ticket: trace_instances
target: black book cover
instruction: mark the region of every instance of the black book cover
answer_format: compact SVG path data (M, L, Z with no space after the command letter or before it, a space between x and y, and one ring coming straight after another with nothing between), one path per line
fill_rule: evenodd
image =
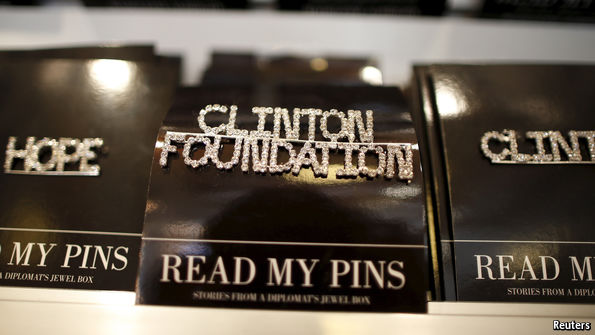
M228 53L224 52L216 52L211 55L210 64L204 72L201 79L201 86L252 86L259 87L263 90L269 90L276 86L283 85L325 85L358 86L367 84L364 74L374 71L380 73L375 77L376 81L381 81L381 74L373 60L365 58L344 58L324 56L316 57L277 56L271 57L257 56L253 54Z
M142 304L287 309L425 312L427 275L423 196L416 136L408 109L401 92L395 88L307 86L281 86L271 95L265 97L248 88L188 88L180 90L159 134L153 160L145 220L137 293L138 302ZM342 128L339 115L343 116L346 127L356 110L363 112L360 127L356 121L351 144L347 132L334 136ZM346 151L351 153L352 168L345 171L355 176L337 177L345 167ZM373 132L359 133L364 127L371 131L368 109L373 111ZM359 149L330 149L329 145L356 145ZM294 120L294 108L306 114ZM324 166L324 146L328 151L328 167ZM378 165L385 168L375 177L364 175L378 173ZM324 117L328 134L320 129ZM274 126L275 112L279 120L277 132ZM365 151L368 146L385 153ZM299 134L287 134L288 129L299 130ZM211 143L206 154L204 143ZM358 163L361 151L364 162ZM233 109L235 121L230 120Z
M20 286L120 290L134 290L148 178L155 136L160 124L170 105L178 80L177 62L167 59L138 62L110 59L39 59L30 57L0 62L0 159L3 163L0 180L0 285Z
M328 11L329 12L349 12L379 14L401 14L424 15L433 15L435 16L442 15L447 6L445 0L277 0L279 9L284 10Z
M46 59L50 58L73 59L115 59L137 61L142 60L149 61L156 57L154 53L154 47L151 45L105 45L101 46L81 46L61 48L29 49L0 50L0 61L5 61L29 58Z
M249 4L247 0L83 0L83 5L91 7L147 7L170 8L194 8L217 9L244 9L249 8Z
M542 1L524 0L484 0L481 12L481 16L490 18L515 19L553 21L586 22L595 23L595 4L591 1L561 0Z
M592 192L594 186L595 140L592 88L595 83L595 67L574 65L435 65L416 67L417 108L415 114L418 126L424 128L424 137L421 143L424 168L430 176L426 180L433 197L432 227L438 246L434 261L442 261L438 268L443 298L470 301L579 302L594 302L593 271L595 264L595 229L593 225Z

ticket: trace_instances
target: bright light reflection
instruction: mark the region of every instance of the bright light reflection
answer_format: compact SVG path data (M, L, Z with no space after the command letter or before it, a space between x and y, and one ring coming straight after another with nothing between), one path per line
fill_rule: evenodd
M436 86L436 100L439 114L443 117L449 118L456 117L465 112L467 108L467 103L465 97L461 94L459 92L456 87L454 87L448 83L440 82Z
M365 321L353 322L347 318L343 316L324 316L321 321L322 334L356 334L360 333L363 334L369 331L365 326L371 324Z
M382 194L388 197L392 198L405 199L409 199L414 198L419 196L421 192L421 189L416 187L402 187L401 185L394 187L389 187L382 190Z
M335 184L350 183L367 181L365 177L358 176L357 178L335 178L337 170L345 168L343 164L329 164L328 173L328 177L325 178L321 177L315 177L311 167L309 168L302 168L297 176L292 173L283 173L282 177L293 182L298 182L314 184Z
M328 67L328 63L326 59L322 58L312 58L310 62L310 67L315 71L320 72L325 71Z
M366 66L361 69L359 74L361 79L365 82L372 85L382 85L383 82L382 75L381 71L377 68L373 66Z
M135 304L135 297L134 293L124 292L118 292L104 291L96 296L96 302L99 304L103 304L115 306L131 306Z
M115 91L122 91L129 85L132 75L132 67L128 62L120 60L102 59L90 62L90 74L93 81L99 86L104 89Z

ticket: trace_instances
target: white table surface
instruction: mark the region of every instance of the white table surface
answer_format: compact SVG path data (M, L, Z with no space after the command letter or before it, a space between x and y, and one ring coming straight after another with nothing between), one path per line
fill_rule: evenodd
M134 305L134 292L105 292L74 290L0 287L0 333L5 334L210 334L239 334L270 335L285 334L417 334L544 334L552 333L553 320L590 322L595 326L595 305L486 303L430 302L428 314L314 312L171 307Z

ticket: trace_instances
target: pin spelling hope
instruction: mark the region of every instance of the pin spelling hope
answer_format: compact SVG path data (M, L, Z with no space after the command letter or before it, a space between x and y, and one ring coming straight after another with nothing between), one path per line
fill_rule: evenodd
M17 138L12 136L8 140L5 153L4 172L8 174L42 175L59 176L100 176L100 165L89 163L97 159L97 154L93 149L100 150L104 141L100 138L86 138L82 139L70 138L60 138L56 139L45 137L38 140L34 137L26 137L26 145L24 149L16 149ZM49 160L42 162L40 156L42 157L44 149L51 149ZM24 160L24 165L22 170L13 168L14 160ZM66 164L73 165L78 165L78 169L68 171L65 167ZM67 151L73 151L68 154Z
M388 179L394 178L409 181L413 178L413 151L411 143L374 143L373 122L373 114L371 110L366 111L365 124L360 110L349 110L347 114L333 109L327 111L311 108L303 109L295 108L291 119L287 108L255 107L251 111L258 116L257 130L236 129L237 106L233 105L229 107L215 104L207 106L199 112L198 125L204 133L193 133L166 131L159 162L162 167L167 167L169 154L177 152L177 145L183 145L182 154L186 165L196 168L213 163L219 170L228 170L239 164L243 172L253 171L259 173L292 173L297 176L303 167L311 167L316 177L327 178L329 170L329 156L331 152L342 152L344 156L344 165L336 171L336 177L349 178L360 176L369 178L384 177ZM212 112L229 113L228 122L213 127L206 124L205 115ZM231 160L223 163L219 157L223 139L233 140L234 149ZM340 120L340 130L335 133L328 132L327 123L331 116ZM308 118L307 140L300 139L300 120L303 116ZM366 167L366 157L371 155L377 156L378 165L373 168ZM320 119L319 129L325 141L315 141L316 118ZM265 130L266 118L268 114L273 116L273 132ZM196 145L205 146L204 155L200 157L192 157ZM280 150L287 152L289 159L283 163L278 160ZM352 159L353 155L357 155L357 165L353 166ZM285 137L281 137L282 124Z

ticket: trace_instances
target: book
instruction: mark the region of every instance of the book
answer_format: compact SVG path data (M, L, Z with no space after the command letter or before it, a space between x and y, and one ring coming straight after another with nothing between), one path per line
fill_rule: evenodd
M280 309L423 312L426 308L427 271L423 195L417 140L407 105L400 90L393 87L281 86L268 95L245 87L204 87L180 89L159 133L154 154L144 227L137 295L139 304Z
M250 86L257 87L262 90L268 90L278 85L323 85L358 86L364 85L372 81L376 85L382 84L382 74L373 60L365 58L318 56L320 57L301 57L284 55L270 56L266 57L248 53L214 52L211 56L211 60L209 65L202 74L201 86Z
M12 59L34 58L39 59L51 59L55 58L62 59L70 59L74 58L83 59L109 59L132 60L152 60L157 57L154 52L154 47L151 45L103 45L101 46L83 46L55 48L33 49L0 50L0 61L6 61Z
M480 16L488 18L551 21L580 22L591 23L595 22L595 5L590 1L556 0L558 1L533 1L523 0L519 1L499 0L484 0L481 9Z
M595 231L592 224L591 194L595 181L592 177L595 162L593 100L589 89L595 82L595 67L587 65L422 65L415 68L414 100L417 106L413 111L418 131L421 135L420 146L430 207L429 224L432 238L435 287L439 299L467 301L550 302L593 303L595 296L592 286L595 245Z
M148 55L144 61L130 61L118 59L88 59L76 57L51 59L30 54L0 61L0 156L3 166L0 179L0 285L103 290L134 290L148 178L155 135L170 103L178 81L179 64L176 58L162 58Z
M443 0L434 1L426 0L351 0L347 1L327 0L301 0L297 1L285 0L277 0L278 8L282 10L299 10L325 12L345 12L375 14L420 15L427 15L438 16L443 14L446 8L446 2Z

